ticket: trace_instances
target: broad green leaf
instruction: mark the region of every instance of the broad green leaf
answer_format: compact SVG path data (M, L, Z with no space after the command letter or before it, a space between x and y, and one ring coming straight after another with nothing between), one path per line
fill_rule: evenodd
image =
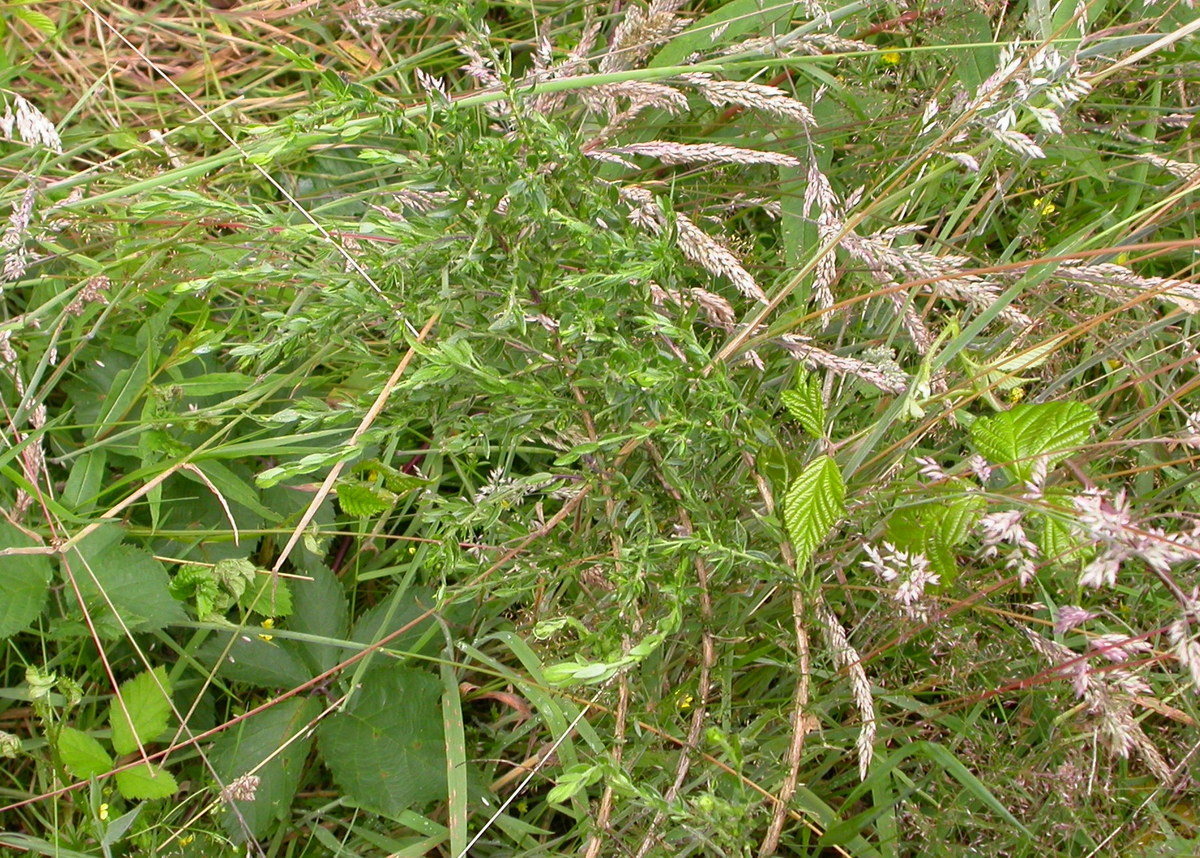
M822 438L825 434L825 411L819 376L801 373L794 388L781 394L781 400L790 413L813 438Z
M986 508L988 502L978 494L969 493L950 497L939 498L932 506L936 514L935 518L941 541L950 546L956 546L966 541L971 534L978 518Z
M253 771L260 781L252 801L235 801L234 805L246 824L245 830L232 812L222 817L225 830L238 841L244 840L246 828L255 839L266 837L277 822L287 818L293 797L299 785L312 742L311 735L296 739L320 713L322 707L318 698L293 698L242 721L235 727L222 733L213 746L210 761L224 786L240 777Z
M783 516L792 545L797 569L803 568L831 528L844 514L845 484L836 462L830 456L821 456L808 465L792 483L783 499Z
M306 553L292 555L310 580L297 580L292 582L294 609L289 626L309 634L334 640L344 640L349 626L349 608L342 585L329 568ZM334 666L346 650L336 646L306 643L298 653L315 675Z
M124 532L116 525L106 525L90 535L62 560L64 572L71 575L83 598L93 622L105 638L121 636L126 628L133 632L155 630L187 619L182 605L171 596L166 570L158 560L142 549L119 543ZM67 588L73 602L73 588Z
M117 697L110 706L109 721L112 732L112 744L117 754L122 755L133 753L138 747L154 739L166 729L171 711L171 688L165 667L160 665L152 671L144 672L121 685Z
M71 774L80 779L85 779L105 773L111 770L113 766L112 758L98 741L86 733L75 728L65 727L58 734L57 749L63 764Z
M118 772L115 777L118 789L125 798L136 800L151 800L169 797L179 789L173 776L158 765L142 763L127 770Z
M297 642L278 639L267 642L248 632L238 633L230 644L231 634L222 632L215 635L202 646L196 655L201 662L214 668L222 678L247 683L265 688L290 688L307 682L314 675L299 654L304 646Z
M32 554L25 555L16 554L0 558L0 640L26 629L40 614L46 602L52 574L52 568L49 558L44 555ZM37 543L17 528L0 519L0 549L36 547Z
M443 641L437 621L429 613L431 608L437 604L436 592L431 589L417 587L404 592L397 590L392 597L366 612L355 623L351 637L354 642L369 645L402 629L407 629L390 641L388 650L432 655L441 648ZM443 621L460 622L465 618L467 605L458 604L442 615Z
M374 668L364 676L360 688L345 711L328 719L319 730L319 746L336 782L357 805L391 816L415 804L447 799L446 759L440 702L441 684L430 674L391 664Z
M290 588L286 580L276 575L268 574L259 574L239 599L239 604L245 609L266 617L285 617L291 615L293 608Z
M1030 479L1036 460L1045 458L1049 468L1066 458L1087 441L1091 427L1096 423L1097 415L1092 409L1082 403L1067 401L1061 402L1018 404L1008 411L975 420L970 429L973 442L981 454L991 462L1006 467L1020 483Z

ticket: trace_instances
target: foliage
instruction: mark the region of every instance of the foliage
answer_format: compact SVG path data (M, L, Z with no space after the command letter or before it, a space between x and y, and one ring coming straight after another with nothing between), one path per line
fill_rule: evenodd
M780 4L643 0L607 9L581 4L237 4L188 1L129 4L0 3L0 212L0 393L6 428L0 454L0 753L7 758L0 847L62 855L655 855L1186 854L1200 838L1181 789L1196 748L1200 670L1194 562L1200 551L1194 194L1195 13L1185 4Z

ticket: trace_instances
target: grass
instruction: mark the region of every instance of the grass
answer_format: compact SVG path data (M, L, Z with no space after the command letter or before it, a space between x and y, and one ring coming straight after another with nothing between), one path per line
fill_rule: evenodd
M181 1L134 4L1 3L0 210L7 212L0 311L0 586L1 850L52 855L846 855L1176 855L1196 851L1198 533L1194 114L1197 14L1184 3L853 4L821 10L740 2L650 6L325 4L302 8Z

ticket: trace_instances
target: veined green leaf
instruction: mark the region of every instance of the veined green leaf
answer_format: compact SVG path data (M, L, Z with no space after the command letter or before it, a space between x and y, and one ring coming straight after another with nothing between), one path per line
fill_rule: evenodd
M832 527L844 514L845 484L836 462L830 456L821 456L806 467L790 486L783 500L783 516L795 555L797 569L804 566Z
M171 686L165 668L160 665L152 671L144 672L122 684L110 708L109 716L114 750L121 755L132 753L166 729L171 709Z
M374 668L363 677L361 687L344 713L332 716L319 728L319 745L335 780L358 805L389 815L396 814L413 804L447 798L446 756L440 703L441 685L432 675L394 664Z
M1090 407L1078 402L1020 403L1008 411L976 420L970 428L972 439L980 453L991 462L1005 467L1020 482L1030 479L1037 460L1045 458L1048 469L1068 457L1088 439L1089 431L1097 420L1097 415Z
M130 769L116 773L116 784L122 795L129 799L142 800L151 800L169 797L179 789L174 777L160 766L147 763L142 763Z
M797 420L809 435L815 438L823 438L825 433L825 410L819 377L802 372L794 388L781 394L781 400L793 418Z
M0 640L23 630L37 618L46 602L53 569L49 560L45 555L31 554L24 555L14 554L0 560L0 627ZM12 525L0 520L0 549L35 547L37 542Z
M100 742L86 733L75 728L66 727L59 731L57 749L63 764L71 774L80 779L85 779L111 771L113 764L112 759Z

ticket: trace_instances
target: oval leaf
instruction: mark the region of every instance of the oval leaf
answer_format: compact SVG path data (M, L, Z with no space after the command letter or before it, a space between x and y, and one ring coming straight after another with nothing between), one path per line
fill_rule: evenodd
M124 798L138 800L149 800L169 797L177 791L178 787L174 777L159 766L147 763L142 763L132 768L115 774L117 786Z
M809 464L792 483L784 497L783 508L784 519L795 554L796 568L804 566L832 527L844 514L845 484L836 462L830 456L822 456Z
M111 705L109 717L113 747L119 755L131 754L141 745L152 740L166 729L171 709L170 693L171 687L165 668L160 665L151 672L145 672L122 684L118 693L118 698Z

